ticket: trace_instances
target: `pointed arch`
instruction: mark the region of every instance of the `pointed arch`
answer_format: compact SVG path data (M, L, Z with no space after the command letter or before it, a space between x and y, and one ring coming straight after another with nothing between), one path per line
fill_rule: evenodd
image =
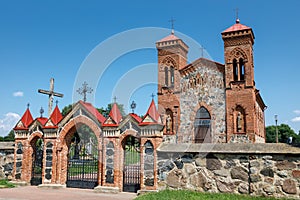
M244 50L238 47L234 48L230 53L228 59L229 59L228 62L229 64L234 58L238 60L241 58L245 61L243 62L247 62L248 58L247 60L247 55Z
M237 133L245 133L246 131L246 115L245 110L242 106L238 105L237 105L234 111L234 131Z
M195 143L206 143L211 141L211 115L207 109L203 106L202 106L197 110L194 123L194 133Z

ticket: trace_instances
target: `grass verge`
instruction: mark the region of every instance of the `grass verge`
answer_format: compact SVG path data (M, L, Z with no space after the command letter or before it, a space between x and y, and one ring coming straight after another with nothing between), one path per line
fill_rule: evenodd
M6 179L2 179L1 181L0 179L0 188L11 188L15 187L15 185L11 183L7 180Z
M261 197L245 195L231 194L211 193L203 193L194 191L182 190L165 190L157 192L149 193L138 196L135 200L187 200L278 200L278 198ZM283 200L283 198L279 199Z

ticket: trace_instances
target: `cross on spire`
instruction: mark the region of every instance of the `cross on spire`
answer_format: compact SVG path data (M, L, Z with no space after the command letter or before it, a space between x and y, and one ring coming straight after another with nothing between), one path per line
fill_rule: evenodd
M152 99L154 99L155 95L153 92L151 95Z
M204 56L204 51L205 49L202 45L200 48L201 54L202 59Z
M174 34L174 22L177 21L173 19L173 16L170 21L169 19L169 22L171 22L171 27L172 29L171 34Z
M50 90L47 90L39 89L38 92L43 94L47 94L49 96L48 107L48 116L50 116L52 110L53 98L54 96L59 97L63 98L61 97L63 97L63 94L55 92L54 91L54 78L51 78L50 81Z
M43 117L44 110L41 106L40 110L41 118Z
M113 99L114 101L115 104L117 100L117 97L115 95Z
M81 95L83 95L83 101L86 102L86 94L88 93L92 93L93 91L94 90L90 87L88 87L88 85L85 80L84 83L83 83L81 88L77 89L77 92Z

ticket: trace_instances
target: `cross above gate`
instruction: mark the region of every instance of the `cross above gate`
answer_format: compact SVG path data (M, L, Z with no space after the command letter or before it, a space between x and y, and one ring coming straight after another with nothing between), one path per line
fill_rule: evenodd
M86 94L88 93L92 93L93 91L94 90L90 87L88 87L88 85L84 80L84 83L83 83L81 88L77 89L77 92L81 95L83 95L83 101L86 102Z
M54 78L51 78L50 81L50 90L48 91L49 90L38 89L38 92L43 94L47 94L49 96L48 109L48 116L49 118L52 110L53 100L53 98L54 96L59 97L61 97L62 99L63 95L63 94L55 92L54 91Z

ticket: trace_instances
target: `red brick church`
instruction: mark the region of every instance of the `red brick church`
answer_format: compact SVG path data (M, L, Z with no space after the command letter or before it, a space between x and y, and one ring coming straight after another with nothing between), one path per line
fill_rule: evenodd
M55 185L84 188L110 188L110 190L135 192L139 190L154 190L158 188L158 160L156 151L161 143L265 143L265 128L264 111L266 107L260 95L259 90L255 88L253 53L254 35L251 28L241 24L238 19L234 25L222 32L222 38L224 42L225 65L205 58L200 58L191 63L187 63L188 46L172 32L170 35L156 42L158 53L158 108L153 99L143 119L133 112L123 117L115 102L107 118L103 116L92 104L84 101L77 101L69 113L63 117L57 105L48 118L44 117L33 118L28 107L15 127L15 152L14 179L34 185Z

